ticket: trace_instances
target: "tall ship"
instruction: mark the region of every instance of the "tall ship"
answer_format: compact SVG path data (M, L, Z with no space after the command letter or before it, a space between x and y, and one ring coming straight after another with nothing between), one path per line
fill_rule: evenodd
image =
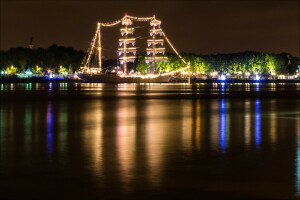
M174 73L189 69L189 64L178 53L164 33L161 27L161 21L155 18L155 16L142 18L129 16L127 14L120 20L110 23L97 23L97 27L96 32L91 43L91 47L89 48L88 53L83 62L84 66L82 66L77 74L79 78L83 79L86 82L111 83L168 83ZM102 48L101 44L102 40L101 35L101 31L103 27L111 27L119 24L123 25L120 29L121 37L118 42L119 46L117 50L118 54L119 65L116 70L104 71L102 67ZM147 40L147 44L145 62L149 66L146 73L141 73L127 70L129 63L135 62L137 56L136 39L133 35L135 29L132 25L134 21L150 22L150 27L149 33L151 38ZM168 58L165 55L164 38L186 66L183 67L178 70L170 72L158 72L157 67L156 69L157 62L167 62ZM91 63L92 58L98 60L98 62Z

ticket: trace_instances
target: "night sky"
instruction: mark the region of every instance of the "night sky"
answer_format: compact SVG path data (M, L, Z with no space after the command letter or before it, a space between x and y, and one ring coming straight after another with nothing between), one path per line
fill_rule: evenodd
M197 0L191 1L178 0L172 1L168 0L162 1L110 1L82 0L78 1L64 0L47 0L43 1L33 0L1 0L1 51L18 46L28 47L30 36L34 36L35 47L47 47L55 43L59 45L71 46L77 49L86 50L94 34L97 21L105 22L114 21L123 17L125 12L133 16L151 16L155 14L158 19L162 20L162 27L179 52L188 52L200 54L232 53L249 50L273 53L289 52L294 56L299 56L299 0L245 0L241 1L225 0ZM119 35L118 28L114 28L115 33L109 32L104 33L105 40L104 45L109 51L109 47L115 45ZM147 27L144 23L138 23L134 26Z

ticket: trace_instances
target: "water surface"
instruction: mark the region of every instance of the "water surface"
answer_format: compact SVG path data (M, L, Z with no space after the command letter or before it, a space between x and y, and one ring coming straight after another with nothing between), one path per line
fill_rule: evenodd
M168 199L296 199L300 193L300 84L199 84L195 85L179 84L66 84L0 84L0 199Z

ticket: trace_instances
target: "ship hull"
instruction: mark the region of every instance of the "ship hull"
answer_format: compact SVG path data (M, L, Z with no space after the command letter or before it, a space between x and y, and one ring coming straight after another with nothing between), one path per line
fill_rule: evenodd
M159 76L154 78L150 78L132 77L122 77L112 74L78 74L78 76L86 82L99 83L167 83L170 81L171 77L171 75L167 76Z

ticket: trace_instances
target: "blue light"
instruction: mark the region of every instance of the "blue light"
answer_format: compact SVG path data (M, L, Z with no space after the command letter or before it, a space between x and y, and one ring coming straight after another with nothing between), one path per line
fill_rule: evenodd
M223 74L219 76L218 80L223 81L227 80L226 79L226 75Z
M299 138L300 133L298 133L297 144L297 149L296 164L296 183L297 195L299 198L300 194L300 136Z
M260 107L260 103L259 99L256 100L255 109L255 142L257 146L259 146L261 141L261 118Z
M261 80L261 76L257 75L255 75L254 80L256 81L260 81Z
M48 128L47 143L47 151L50 155L52 152L52 144L53 128L53 122L52 109L52 105L53 104L49 103L48 112L47 120Z
M256 91L259 92L260 86L259 84L261 83L254 83L256 86Z
M224 95L225 93L225 83L223 81L221 84L221 94Z
M221 99L220 106L220 137L219 139L220 147L224 153L226 146L226 110L225 99Z
M52 83L49 83L49 90L51 93L52 89Z

